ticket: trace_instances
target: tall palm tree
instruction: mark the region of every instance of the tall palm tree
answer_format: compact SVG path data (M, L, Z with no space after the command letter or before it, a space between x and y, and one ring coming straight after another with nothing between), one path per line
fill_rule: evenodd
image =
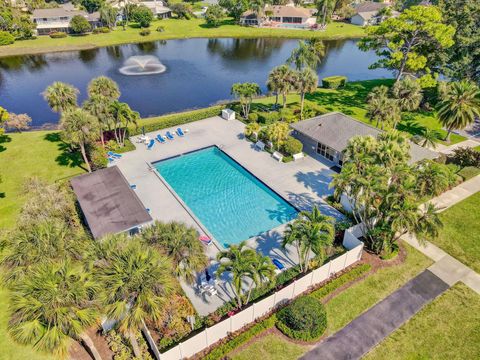
M257 259L257 255L254 249L247 246L245 240L237 245L231 245L226 251L222 251L217 254L217 259L220 263L216 273L218 277L227 272L232 274L232 285L238 307L241 308L244 303L243 298L244 296L242 288L243 288L243 283L249 279L253 282L252 265Z
M110 111L110 106L111 102L108 98L101 95L92 95L83 103L82 108L98 119L100 127L100 132L99 132L102 145L105 145L104 135L104 131L112 129L111 128L112 117Z
M161 316L163 309L163 304L168 301L168 297L174 290L174 282L171 272L172 265L169 259L153 249L144 245L135 238L128 238L124 233L104 239L100 247L99 253L103 259L96 262L95 273L103 291L99 297L107 318L118 322L119 329L129 340L136 357L141 357L141 353L136 336L146 321L157 321Z
M304 106L305 94L313 92L317 89L318 83L318 77L316 73L312 69L307 67L298 72L296 77L296 81L295 88L299 92L301 100L301 109L300 114L302 120L303 118L303 110Z
M245 134L246 136L250 136L255 134L256 139L258 139L258 134L261 128L259 124L256 122L252 122L248 124L247 124L245 128Z
M292 50L290 57L286 60L288 64L294 64L298 72L299 71L306 67L313 69L315 69L321 61L321 59L324 54L324 47L322 42L314 40L305 41L301 40L298 44L298 47Z
M397 99L399 106L402 111L414 111L418 109L423 98L422 89L419 83L415 80L409 77L406 78L395 83L392 89L393 96Z
M38 264L53 261L58 261L68 258L79 260L85 256L88 250L87 242L73 230L66 225L63 221L52 219L47 219L32 223L24 224L19 228L9 234L2 256L1 263L7 270L4 278L8 284L15 284L15 281L24 276L27 271Z
M476 118L480 118L480 92L478 86L472 82L463 80L465 81L454 82L450 83L447 88L445 93L438 105L438 116L441 123L447 130L445 141L450 142L450 135L453 129L462 129L474 122Z
M93 79L89 82L87 90L89 97L96 96L96 95L105 97L111 101L116 100L120 97L120 91L116 82L113 80L105 76L100 76Z
M60 121L60 126L63 131L62 135L65 139L69 143L79 147L88 171L91 172L90 164L86 152L86 145L95 141L99 138L100 130L100 125L98 119L93 116L85 110L77 108L77 109L63 113L62 117Z
M282 86L283 78L283 74L284 70L281 66L277 66L271 70L268 76L266 84L269 91L274 93L276 98L275 103L276 106L278 103L278 97L280 93L280 90Z
M175 222L163 223L156 221L151 225L143 230L141 236L147 244L157 247L165 254L171 258L173 262L173 268L176 275L181 277L191 284L195 281L197 272L203 270L208 264L208 260L205 254L204 247L198 239L198 232L192 227L187 227L184 223Z
M292 91L295 80L295 72L291 68L286 65L282 65L273 69L277 72L277 80L278 78L277 87L277 92L282 95L283 103L283 108L287 107L286 106L286 102L288 93Z
M43 94L44 99L45 99L52 110L59 113L62 113L77 106L77 98L79 91L74 87L72 85L61 82L54 82L53 84L47 87Z
M301 212L296 220L288 225L282 244L282 246L293 245L296 247L301 271L308 272L310 255L313 252L323 262L326 247L331 246L334 239L334 225L331 218L322 214L317 207L314 207L311 212Z
M252 281L250 285L245 303L246 304L249 302L254 285L258 287L265 283L272 281L275 277L275 267L271 260L268 256L264 256L256 252L256 256L254 260L251 264L251 277Z
M401 117L400 109L396 100L389 97L388 92L388 88L384 86L376 87L369 94L367 98L367 115L371 121L376 121L376 128L381 124L381 129L383 130L385 124L393 122L392 128L395 128Z
M81 267L67 261L59 263L48 263L40 265L17 283L12 294L11 305L12 313L9 325L10 334L19 343L33 345L36 349L47 352L52 352L63 359L68 356L69 339L81 341L95 360L100 360L101 356L85 330L98 323L99 319L95 298L99 287Z
M127 103L123 103L115 100L111 103L110 108L110 113L114 121L114 130L117 141L119 145L123 146L125 142L128 126L132 124L136 125L140 117L139 112L133 111Z

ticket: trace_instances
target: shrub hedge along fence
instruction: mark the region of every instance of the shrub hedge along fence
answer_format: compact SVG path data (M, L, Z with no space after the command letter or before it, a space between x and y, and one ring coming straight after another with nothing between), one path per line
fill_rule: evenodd
M322 303L313 297L305 296L297 299L293 302L282 309L277 314L277 328L287 336L294 339L306 341L316 340L322 336L326 329L327 325L327 316L326 311Z

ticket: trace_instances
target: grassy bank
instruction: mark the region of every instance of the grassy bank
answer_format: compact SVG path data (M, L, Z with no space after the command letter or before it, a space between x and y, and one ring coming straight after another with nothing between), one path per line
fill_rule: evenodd
M381 343L366 356L366 360L395 359L480 359L480 296L463 284L457 284L433 302L429 304L410 320Z
M463 263L469 266L478 273L480 270L480 191L441 213L440 218L444 225L439 234L438 238L432 240L432 242Z
M405 262L399 265L381 269L337 295L326 304L328 324L327 335L331 335L342 328L355 318L400 287L431 264L431 260L427 258L422 254L406 244L407 256ZM283 344L289 351L296 352L300 350L307 351L308 347L293 344L284 338L276 335L261 337L260 339L232 356L235 359L264 360L277 359L277 349Z
M3 180L0 184L0 229L13 226L20 209L27 195L23 190L24 181L31 177L37 177L52 182L78 174L83 173L81 157L77 154L71 154L65 144L60 141L58 132L44 131L33 131L20 134L10 134L0 137L0 174Z
M151 34L147 36L139 35L140 29L130 26L125 31L120 27L107 34L92 34L81 36L70 36L60 39L53 39L48 36L41 36L36 39L30 40L18 41L11 45L0 47L0 56L5 56L87 49L130 43L135 43L159 40L194 38L300 38L317 37L323 39L333 39L358 38L364 35L364 28L346 23L331 23L325 31L312 31L288 29L275 29L244 27L237 25L230 19L225 19L219 27L213 28L206 26L204 19L181 20L175 19L155 20L150 26ZM156 31L158 26L163 26L166 31L160 32Z

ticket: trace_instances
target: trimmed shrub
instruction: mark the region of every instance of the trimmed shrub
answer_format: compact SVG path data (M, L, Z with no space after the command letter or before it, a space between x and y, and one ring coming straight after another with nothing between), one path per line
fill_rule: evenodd
M324 332L327 326L327 315L324 307L315 297L305 296L299 298L281 310L277 314L277 322L275 326L287 336L291 338L306 341L318 339Z
M158 26L156 29L157 32L164 32L165 31L165 27L163 26Z
M257 122L258 120L258 114L256 113L249 113L248 117L248 121L251 122Z
M332 77L327 77L322 79L322 85L324 88L331 89L336 89L345 85L347 81L347 77L345 76L330 76Z
M85 17L81 15L76 15L72 17L72 18L69 25L72 31L77 34L84 34L90 31L91 31L91 25Z
M61 31L57 32L53 32L49 33L49 36L52 38L63 38L67 37L67 34L64 32L60 32Z
M93 30L93 34L108 33L111 31L108 27L98 27L94 29Z
M146 36L150 35L150 30L148 29L143 29L138 33L142 36Z
M289 155L293 155L302 152L303 148L303 144L297 139L291 136L289 136L284 143L283 148L285 152Z
M219 116L221 112L227 105L219 105L207 108L185 112L146 119L142 119L139 123L138 127L132 126L129 127L129 135L141 135L142 127L145 128L145 132L150 132L166 128L180 125L196 121L215 116Z
M480 167L480 152L479 152L472 148L466 147L461 147L454 150L452 155L449 156L449 160L455 164L459 165L463 167L469 166Z
M101 145L99 146L93 146L87 150L89 150L89 155L91 162L92 170L96 170L104 168L106 168L108 164L108 160L106 151Z
M13 44L15 40L14 36L8 32L4 31L0 31L0 46Z
M461 178L462 176L463 181L466 181L480 174L480 168L471 166L468 166L463 168L457 173Z
M261 113L259 117L259 122L264 124L266 125L270 125L280 120L280 114L277 112L272 112L268 113Z

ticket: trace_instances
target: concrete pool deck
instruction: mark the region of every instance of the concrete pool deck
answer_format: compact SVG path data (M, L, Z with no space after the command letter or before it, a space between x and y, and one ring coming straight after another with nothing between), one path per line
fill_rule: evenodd
M136 185L136 193L144 205L148 208L153 219L165 222L172 221L179 221L195 227L203 234L205 229L189 213L150 167L150 163L209 146L216 145L299 210L309 210L315 204L327 215L339 218L340 214L326 203L324 198L333 192L328 187L333 171L329 169L329 165L311 157L307 157L296 162L280 163L272 158L268 152L256 150L251 142L243 139L244 124L236 120L226 121L219 117L214 117L184 125L182 129L188 129L187 135L183 137L175 136L174 140L161 144L156 142L152 150L147 150L145 144L137 143L138 137L131 138L137 149L127 153L114 162L129 182ZM281 248L282 235L285 224L248 241L249 245L256 248L264 254L280 260L289 268L298 262L295 250ZM182 286L200 315L207 315L232 298L229 279L219 279L217 286L218 294L211 296L202 296L196 288L183 283ZM219 250L214 244L205 248L207 255L212 261L210 274L214 272L216 265L215 257ZM172 128L147 134L152 139L159 133L165 134L168 129L173 133Z

